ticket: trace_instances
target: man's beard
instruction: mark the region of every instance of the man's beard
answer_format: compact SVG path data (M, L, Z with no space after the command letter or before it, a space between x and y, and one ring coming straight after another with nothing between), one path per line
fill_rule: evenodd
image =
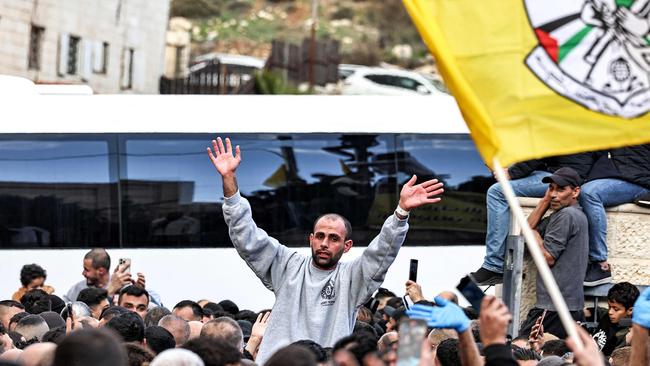
M316 265L318 267L322 269L331 269L335 267L342 256L343 252L343 249L336 253L333 253L327 250L320 250L314 251L312 248L312 257L313 261ZM327 254L328 258L320 258L318 255L322 253Z
M99 280L96 278L91 278L93 279L87 278L86 279L87 286L92 287L99 287Z

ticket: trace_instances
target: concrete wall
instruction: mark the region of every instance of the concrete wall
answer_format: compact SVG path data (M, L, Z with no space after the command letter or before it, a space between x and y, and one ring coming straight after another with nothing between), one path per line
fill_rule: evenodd
M607 209L608 230L607 239L609 254L608 262L612 265L612 274L614 283L626 281L638 285L650 285L650 209L642 208L634 204L626 204ZM522 288L521 319L524 320L527 313L533 306L536 300L536 290L535 286L537 273L536 268L530 256L527 252L524 261ZM536 198L518 198L526 215L531 212L538 202Z
M96 93L158 93L159 79L164 69L165 36L171 0L4 0L0 4L0 74L26 77L36 82L45 83L88 84ZM74 75L62 74L60 65L63 39L67 34L81 38L78 56L78 72ZM40 70L28 69L28 60L32 25L43 27L44 31L40 54ZM121 80L128 69L128 49L134 49L132 87L125 88ZM92 64L101 57L101 44L108 43L106 73L93 69Z

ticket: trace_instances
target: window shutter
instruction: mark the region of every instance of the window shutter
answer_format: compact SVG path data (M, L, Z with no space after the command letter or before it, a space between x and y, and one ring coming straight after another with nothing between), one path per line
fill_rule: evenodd
M82 43L82 50L81 71L81 75L83 80L89 80L91 76L92 72L92 63L93 45L93 41L84 39Z
M67 70L67 66L69 47L69 33L62 33L59 37L59 49L57 70L58 76L62 76L66 75Z
M120 84L121 88L130 88L132 80L130 80L131 74L130 75L131 69L131 53L129 48L124 48L122 54L121 73L121 77Z
M93 41L93 72L99 73L104 72L104 47L102 41Z

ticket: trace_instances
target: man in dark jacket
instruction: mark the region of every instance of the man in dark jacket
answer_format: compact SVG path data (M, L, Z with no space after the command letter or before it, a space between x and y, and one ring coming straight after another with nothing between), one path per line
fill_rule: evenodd
M487 216L486 255L481 268L472 274L475 280L482 285L489 285L503 282L503 271L505 251L505 243L510 225L510 217L509 206L499 183L495 183L487 191ZM506 172L515 194L520 197L534 197L539 198L543 197L548 187L547 184L542 183L542 178L549 176L558 169L562 167L569 167L575 170L583 179L587 177L593 158L591 153L578 154L528 161L516 164L508 168Z
M587 217L589 225L589 258L590 262L584 284L586 286L594 286L607 283L612 281L610 266L607 262L607 245L606 241L607 223L605 208L631 202L649 193L650 189L650 144L646 144L592 153L594 164L587 178L587 182L582 187L582 192L580 196L580 203Z

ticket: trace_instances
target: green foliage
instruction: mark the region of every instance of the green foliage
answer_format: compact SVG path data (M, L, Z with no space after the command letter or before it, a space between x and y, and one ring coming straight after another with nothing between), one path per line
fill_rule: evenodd
M355 14L355 10L350 7L346 6L341 6L336 10L332 13L331 18L335 20L340 19L353 19Z
M175 16L180 16L192 19L204 19L221 16L226 11L243 13L249 10L252 6L253 0L172 0L170 13L172 17Z
M319 39L329 38L338 40L341 46L340 50L342 58L347 62L358 62L364 64L376 64L380 61L398 62L404 66L417 65L423 61L428 52L403 5L402 0L332 0L324 1L320 0L318 35ZM192 19L195 26L192 33L193 42L217 41L221 46L241 43L267 45L273 40L278 39L295 44L299 44L310 35L308 20L311 0L172 0L172 15L181 15ZM413 60L397 60L389 51L397 44L409 44L413 49Z
M224 0L172 0L171 5L170 13L171 17L178 16L194 19L203 18L208 18L218 16L221 14L221 4Z
M274 95L285 94L303 94L294 86L288 83L280 72L264 70L255 74L255 88L256 94Z

